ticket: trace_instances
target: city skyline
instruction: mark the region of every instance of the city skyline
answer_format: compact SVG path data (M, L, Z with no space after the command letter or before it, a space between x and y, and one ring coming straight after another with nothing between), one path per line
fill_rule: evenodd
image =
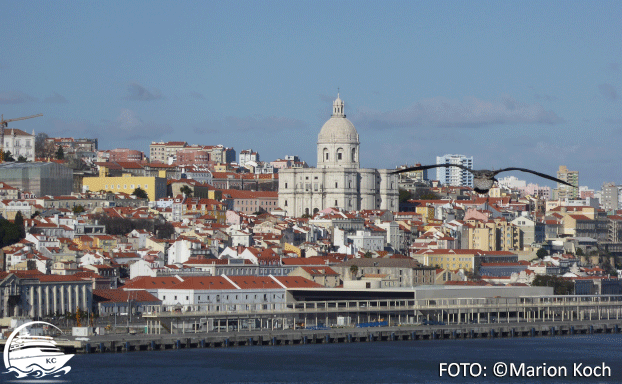
M622 184L622 171L616 144L622 134L620 103L622 50L618 35L622 8L618 2L576 3L459 3L445 4L398 2L386 6L371 2L235 3L148 2L110 3L36 3L38 12L32 12L34 2L5 2L1 41L4 54L0 59L0 111L7 119L43 113L43 117L9 124L9 128L47 133L51 136L97 137L103 149L126 147L147 152L151 141L183 140L191 144L221 144L241 149L254 148L265 162L295 154L315 166L317 134L329 115L339 87L347 115L360 133L362 167L391 168L404 163L433 163L435 157L454 152L473 157L475 168L526 167L553 174L561 164L579 172L579 183L598 190L604 181ZM517 173L517 177L535 183L537 179Z

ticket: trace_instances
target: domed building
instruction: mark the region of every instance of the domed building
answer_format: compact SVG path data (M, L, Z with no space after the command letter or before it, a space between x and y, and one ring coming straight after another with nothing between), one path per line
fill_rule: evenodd
M360 168L359 157L359 136L353 124L346 117L344 110L344 103L338 96L333 105L333 112L331 117L323 126L318 136L317 149L317 168L304 168L282 169L279 173L279 207L286 211L287 215L299 217L305 214L313 215L317 211L330 207L341 208L348 211L379 209L398 211L398 195L397 176L390 174L391 170L366 169Z

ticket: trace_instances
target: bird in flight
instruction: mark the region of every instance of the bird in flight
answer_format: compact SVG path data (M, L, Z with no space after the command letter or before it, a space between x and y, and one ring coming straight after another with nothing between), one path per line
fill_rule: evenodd
M575 186L567 182L551 176L538 172L529 169L512 167L496 170L474 170L458 164L437 164L433 165L418 166L397 170L390 173L395 174L423 170L441 167L456 167L467 171L473 174L473 179L474 191L480 194L487 194L497 180L495 177L498 173L509 171L520 171L529 173L566 185L577 188Z

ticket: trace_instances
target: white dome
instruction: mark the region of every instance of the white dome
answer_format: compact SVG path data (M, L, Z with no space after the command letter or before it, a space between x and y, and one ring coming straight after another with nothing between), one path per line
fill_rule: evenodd
M337 142L358 142L358 134L354 126L347 118L340 116L333 116L324 124L318 136L318 143Z

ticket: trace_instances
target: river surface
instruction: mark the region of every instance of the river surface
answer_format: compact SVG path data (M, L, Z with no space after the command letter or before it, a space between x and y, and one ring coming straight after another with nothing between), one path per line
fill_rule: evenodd
M564 383L572 382L599 383L622 383L622 334L502 339L446 340L379 342L285 346L264 346L200 349L188 349L129 353L77 355L70 361L71 371L61 378L65 382L96 384L107 383L189 384L194 383L377 383ZM440 377L440 368L443 363L477 363L481 365L466 368L478 376L474 377L469 373L452 378L446 372ZM574 365L582 363L581 368L609 366L611 377L575 377ZM535 377L509 377L511 363L519 371L521 363L525 363L523 376L529 374L529 367L541 367L539 375ZM503 377L496 377L493 371L496 363L506 364L509 372ZM0 381L23 382L2 374ZM558 367L566 367L567 374L563 375L563 369ZM46 382L38 380L29 382Z

